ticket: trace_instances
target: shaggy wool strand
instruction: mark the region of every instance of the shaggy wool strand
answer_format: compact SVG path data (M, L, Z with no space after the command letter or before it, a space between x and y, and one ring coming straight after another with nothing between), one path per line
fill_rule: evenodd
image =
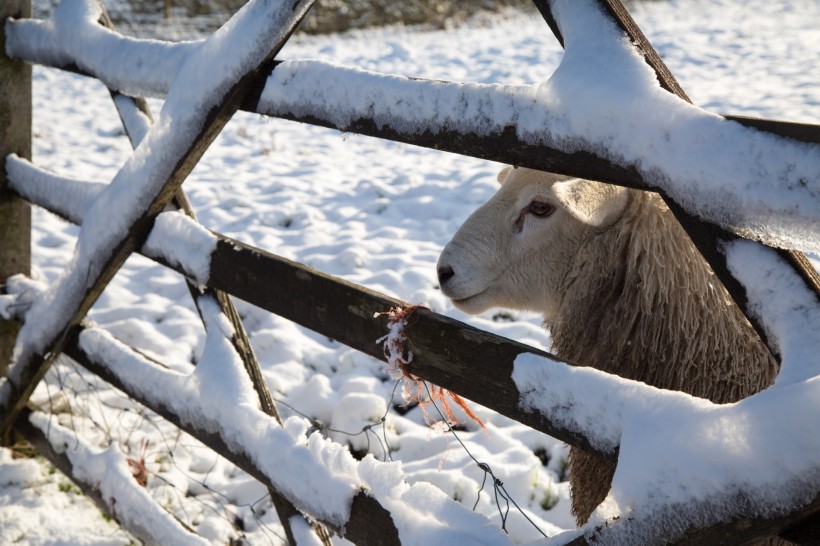
M554 352L564 359L666 389L678 390L719 403L730 403L751 395L772 384L778 371L777 362L720 283L667 207L657 195L631 190L630 201L620 219L603 230L590 233L576 255L574 266L566 281L563 301L551 328ZM577 449L571 449L570 474L573 510L579 523L584 523L610 490L615 465Z

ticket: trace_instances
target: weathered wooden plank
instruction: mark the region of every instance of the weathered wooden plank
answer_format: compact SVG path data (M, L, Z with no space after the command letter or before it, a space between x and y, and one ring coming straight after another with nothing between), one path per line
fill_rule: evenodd
M347 133L355 133L447 152L524 167L596 180L638 189L651 187L634 167L623 167L589 152L581 151L570 153L541 144L533 144L522 141L517 135L518 128L514 125L506 126L502 132L481 136L445 128L435 133L428 131L417 133L401 131L385 125L380 127L369 118L361 118L352 120L344 126L339 126L317 114L295 115L288 113L276 113L273 117L334 129Z
M386 360L382 348L376 341L387 333L387 318L381 314L394 307L407 307L408 303L394 299L225 237L221 237L211 257L210 285L381 360ZM418 309L418 321L413 321L406 331L414 357L409 367L412 373L556 438L614 460L617 454L595 451L582 433L549 422L541 415L524 411L518 405L520 394L511 378L515 359L520 353L533 353L558 361L553 355L526 345L486 332L429 310Z
M270 490L277 491L274 485L266 474L256 466L249 454L242 450L231 448L219 431L210 431L182 421L172 409L162 404L154 404L139 392L135 392L125 384L103 363L96 361L82 350L77 341L83 326L73 327L66 340L65 353L85 368L124 392L131 398L147 407L192 436L252 476ZM389 512L372 497L364 492L359 492L353 499L349 520L342 527L322 522L335 532L356 544L378 546L399 546L398 532ZM141 358L152 361L161 366L158 361L140 353ZM291 504L299 504L302 500L294 498L287 498ZM280 491L279 495L285 498Z
M209 286L251 303L380 360L386 361L382 346L375 342L387 333L387 318L381 314L395 307L406 307L410 304L326 274L311 268L216 233L218 241L211 258ZM410 369L416 375L577 447L583 447L613 461L617 454L596 451L578 431L569 430L549 422L540 415L525 412L518 408L519 393L511 379L513 360L521 353L529 352L557 360L549 353L479 329L427 310L419 309L419 318L408 330L414 356ZM184 275L180 266L171 264L160 258L146 256ZM49 211L67 218L65 212L50 207Z
M810 546L816 546L820 541L820 535L810 532L817 528L820 514L820 496L816 496L814 500L805 506L787 515L769 518L741 518L709 527L698 529L692 524L682 538L673 543L680 546L698 546L706 544L754 544L758 540L765 539L776 535L795 545Z
M242 102L246 93L270 71L274 58L314 0L292 0L281 38L271 46L257 66L237 79L235 83L212 100L214 105L208 113L196 135L183 145L184 149L164 181L160 190L143 205L138 218L131 226L125 236L115 243L109 256L99 256L100 271L89 272L83 292L75 297L71 304L71 318L64 328L47 333L43 345L42 354L28 353L15 364L18 371L14 380L8 382L10 394L7 400L0 430L8 431L36 386L44 375L54 357L61 351L64 340L63 331L70 326L79 324L90 308L130 254L139 250L150 232L155 218L171 200L187 176Z
M31 261L31 213L29 204L6 190L5 156L13 153L31 159L31 123L32 117L31 68L28 64L8 58L5 53L4 48L0 47L0 294L4 291L7 278L17 273L29 274ZM5 376L11 358L19 325L12 321L0 320L0 377ZM10 17L31 17L31 0L4 0L0 8L0 44L5 44L5 18Z
M788 515L763 518L737 518L727 522L703 528L681 526L679 534L676 538L666 537L662 544L672 544L678 546L696 546L709 545L736 546L752 544L770 544L779 546L784 543L770 543L770 537L777 536L792 544L799 546L818 546L820 534L820 495L810 503ZM608 542L609 527L602 526L593 530L589 536L582 536L567 543L567 546L587 546Z
M725 118L739 123L745 126L749 127L784 137L804 142L815 143L820 143L820 125L788 122L744 116L734 115L724 115Z
M511 125L500 132L481 136L445 128L435 132L411 133L384 126L380 127L368 119L356 119L341 127L322 117L322 112L306 113L300 116L289 113L271 114L259 111L257 103L264 86L263 84L249 92L240 110L362 135L405 143L427 148L524 167L591 179L637 189L649 190L664 194L663 190L641 176L636 169L615 164L592 153L586 152L567 153L545 145L527 143L517 138L517 126ZM724 115L727 118L760 130L806 142L820 142L820 125ZM97 75L80 69L74 64L60 66L45 65L90 77ZM450 82L436 80L440 85L458 85Z
M713 526L699 529L681 527L681 532L677 538L667 537L662 544L672 544L678 546L697 546L708 545L737 546L753 544L780 545L769 541L771 537L776 535L789 543L798 546L818 546L820 534L820 497L816 497L811 503L786 516L754 519L750 518L739 518ZM589 536L581 536L566 543L566 546L589 546L608 542L609 527L602 526L593 530Z

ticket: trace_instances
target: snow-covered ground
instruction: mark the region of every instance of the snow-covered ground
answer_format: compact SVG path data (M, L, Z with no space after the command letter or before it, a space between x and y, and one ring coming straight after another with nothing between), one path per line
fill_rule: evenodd
M497 164L241 113L229 123L184 186L202 223L211 229L351 281L446 314L534 346L549 348L549 338L537 316L496 310L474 318L458 313L436 288L435 263L439 252L463 220L495 191ZM284 415L306 415L326 424L328 437L384 459L401 460L408 480L431 482L456 499L498 522L502 519L489 486L478 496L484 474L451 435L429 429L419 408L406 411L380 363L242 302L237 302L268 382ZM778 2L721 0L632 3L632 14L696 104L716 112L820 123L820 88L815 68L820 44L820 4L812 0ZM279 544L283 534L262 486L191 439L68 362L59 363L36 392L35 401L51 405L60 422L96 444L117 443L133 459L143 458L150 475L147 488L157 502L216 544L225 544L240 537L251 544ZM445 32L394 28L330 36L293 38L279 56L284 59L315 58L384 72L465 82L527 84L546 80L561 60L561 50L541 18L508 13ZM34 162L75 178L109 182L131 153L108 93L98 82L52 70L34 68ZM181 278L144 258L132 256L92 310L90 317L120 339L183 371L201 357L205 335ZM11 450L0 450L0 544L127 544L131 540L40 459L13 459ZM474 457L489 464L518 504L546 535L572 527L565 471L566 449L561 443L477 406L488 432L467 424L459 436ZM50 282L70 261L78 229L38 209L34 217L34 277ZM534 541L542 535L513 510L506 525L514 542ZM361 431L386 415L386 424Z

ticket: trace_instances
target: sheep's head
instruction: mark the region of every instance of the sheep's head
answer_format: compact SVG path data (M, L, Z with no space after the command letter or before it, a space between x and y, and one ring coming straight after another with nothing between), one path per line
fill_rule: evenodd
M451 299L458 308L469 313L479 313L491 307L502 307L540 311L548 323L554 318L560 306L566 280L580 246L608 228L621 216L628 202L628 191L614 186L522 168L507 167L499 173L500 191L468 218L442 252L437 267L442 292Z

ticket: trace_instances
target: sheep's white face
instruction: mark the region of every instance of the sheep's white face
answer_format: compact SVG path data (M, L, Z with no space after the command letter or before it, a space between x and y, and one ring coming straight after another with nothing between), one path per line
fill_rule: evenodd
M560 307L565 280L573 264L573 259L579 246L619 218L628 202L626 190L604 184L521 168L507 168L499 173L500 191L468 218L442 252L437 267L442 292L461 310L474 315L494 306L542 312L546 321L552 321Z

